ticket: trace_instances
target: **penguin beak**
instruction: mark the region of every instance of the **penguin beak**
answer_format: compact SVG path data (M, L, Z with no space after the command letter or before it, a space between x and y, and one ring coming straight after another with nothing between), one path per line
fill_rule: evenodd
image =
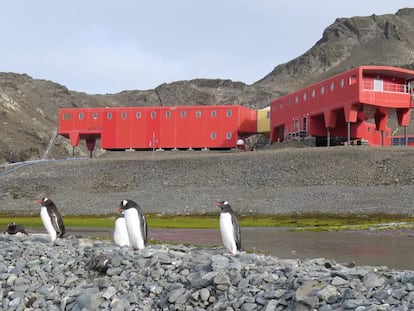
M36 198L35 203L42 203L41 199L37 199Z
M119 214L121 211L121 209L118 205L115 210L115 213Z

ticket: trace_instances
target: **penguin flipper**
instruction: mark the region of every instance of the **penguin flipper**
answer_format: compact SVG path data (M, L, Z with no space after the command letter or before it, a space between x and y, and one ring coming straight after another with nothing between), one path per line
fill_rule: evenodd
M143 229L142 236L143 236L144 244L145 245L147 245L147 233L148 235L147 228L147 224L146 219L143 213L141 213L141 220L140 218L141 225Z
M233 226L234 232L233 232L236 245L238 251L242 251L241 238L240 226L236 217L233 213L231 218Z
M61 218L59 214L55 213L51 212L53 213L49 213L49 217L50 215L52 225L56 232L58 237L62 237L65 233L65 229L62 218Z

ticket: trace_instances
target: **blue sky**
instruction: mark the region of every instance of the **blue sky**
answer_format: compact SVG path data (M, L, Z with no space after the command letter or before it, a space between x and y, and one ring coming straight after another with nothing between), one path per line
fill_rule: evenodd
M200 78L214 78L229 79L250 84L262 78L276 66L296 58L312 47L321 37L324 29L335 21L336 17L346 17L391 14L404 7L414 7L413 0L374 1L290 0L143 0L36 0L3 1L0 13L0 33L2 42L0 52L0 72L26 73L34 78L51 80L73 90L95 94L115 93L125 90L139 90L152 89L163 83Z

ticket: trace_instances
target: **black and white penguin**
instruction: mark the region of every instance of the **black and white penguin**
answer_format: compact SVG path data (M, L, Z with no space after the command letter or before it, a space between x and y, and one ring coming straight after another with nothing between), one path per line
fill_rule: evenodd
M46 197L42 197L44 198L36 200L36 202L41 204L41 208L40 215L45 228L47 231L52 242L56 240L57 238L61 238L65 233L65 228L62 217L53 201Z
M140 206L135 202L131 200L122 200L120 204L116 210L118 213L123 211L125 220L126 228L128 233L129 241L129 246L135 249L142 249L146 246L147 240L147 225L145 216Z
M242 251L240 227L237 219L230 205L227 201L221 201L216 203L216 206L220 207L220 229L223 245L227 252L233 255L237 254L238 252Z
M115 225L113 237L115 243L120 246L128 246L130 245L129 238L124 215L124 213L121 209L118 214L115 223Z
M6 231L4 232L11 235L15 235L20 233L25 235L29 235L28 233L22 225L19 225L13 222L11 223L9 223Z

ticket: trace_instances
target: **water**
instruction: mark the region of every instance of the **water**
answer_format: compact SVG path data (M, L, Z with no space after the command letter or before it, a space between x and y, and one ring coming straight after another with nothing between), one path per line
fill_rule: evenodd
M242 245L245 250L275 256L282 259L302 259L321 258L332 259L339 263L354 263L358 265L385 266L390 268L414 270L414 236L410 233L399 234L394 231L377 232L373 231L310 232L295 232L277 228L242 228ZM149 229L149 239L155 240L167 243L180 243L204 246L221 246L221 237L218 229ZM82 228L75 233L84 236L95 236L112 238L112 230L101 232L91 231L87 232ZM69 230L68 234L76 234Z

